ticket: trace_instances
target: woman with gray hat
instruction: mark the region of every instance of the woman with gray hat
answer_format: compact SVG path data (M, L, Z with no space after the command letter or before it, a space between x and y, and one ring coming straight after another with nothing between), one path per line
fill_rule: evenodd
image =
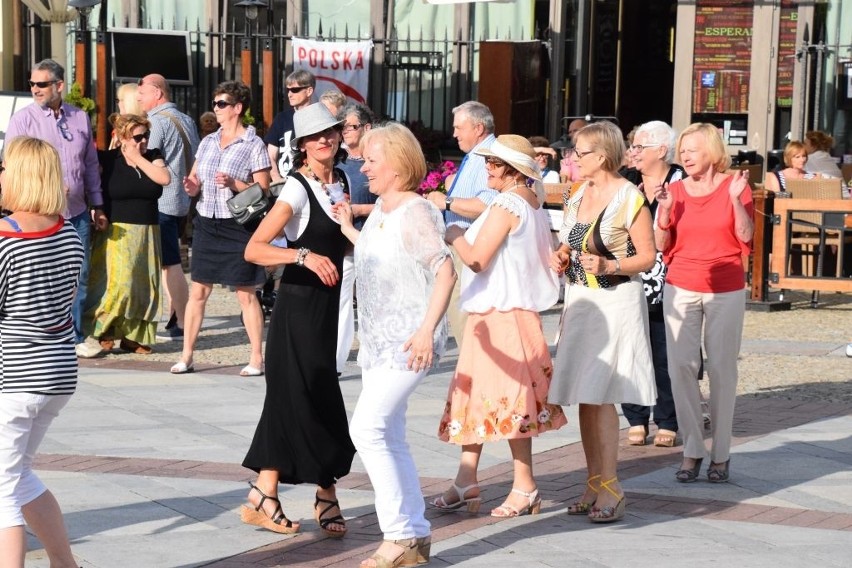
M480 501L477 472L484 442L508 440L514 462L514 479L512 489L503 504L491 511L491 516L501 518L538 513L541 501L532 470L532 438L543 432L560 428L568 422L560 406L546 404L553 367L538 313L557 302L558 278L549 268L551 242L549 217L542 207L545 196L535 152L529 141L518 135L501 135L488 149L475 152L485 157L488 187L500 193L482 214L466 231L456 226L447 227L445 240L454 247L465 266L461 276L460 308L469 313L456 369L449 388L448 400L439 428L439 439L462 446L461 462L452 486L431 503L439 509L452 510L466 506L469 512L478 512Z
M278 483L313 483L317 485L313 516L328 537L342 537L347 529L336 496L335 481L349 473L355 449L349 436L347 418L336 372L336 351L341 269L348 242L332 212L332 205L346 199L343 174L335 165L343 155L340 120L335 119L323 104L317 103L299 110L294 114L293 168L273 207L252 236L245 251L246 260L265 266L286 264L279 289L280 300L274 306L267 339L266 397L257 429L243 465L259 474L248 495L250 506L243 506L241 517L244 522L280 533L298 532L299 523L286 519L278 499ZM280 248L269 243L283 232L289 248Z
M254 127L243 125L242 119L251 104L251 90L241 82L227 81L218 85L213 94L212 106L220 129L203 139L197 151L195 164L184 182L185 191L192 197L199 196L194 219L191 278L192 284L185 314L184 342L180 360L170 368L172 374L193 372L193 352L203 321L206 304L215 283L235 287L251 349L249 363L239 372L243 376L257 376L263 373L262 335L263 329L263 315L254 289L266 279L262 268L245 260L243 254L251 233L233 219L226 202L237 193L245 190L256 182L266 191L269 187L271 162L262 140L256 135Z

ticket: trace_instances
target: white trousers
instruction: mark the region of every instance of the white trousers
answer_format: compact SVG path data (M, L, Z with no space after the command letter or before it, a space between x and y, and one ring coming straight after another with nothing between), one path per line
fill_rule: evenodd
M341 277L341 286L339 310L337 353L337 372L342 372L348 359L355 335L353 296L355 283L354 256L348 255L343 258L343 273Z
M1 393L0 398L0 529L25 525L21 508L36 499L46 491L46 487L31 468L37 450L53 420L70 399L71 395L48 395L24 393Z
M369 476L375 492L375 506L378 520L385 539L393 540L428 536L431 530L429 522L425 518L425 505L415 464L405 439L407 399L428 371L413 372L382 367L365 370L362 376L362 389L350 425L350 435Z
M737 361L741 344L745 305L745 293L741 290L724 293L708 293L694 292L666 284L664 292L664 313L666 329L668 366L679 429L684 442L683 456L687 458L703 458L707 452L703 437L703 419L700 404L700 387L696 378L700 365L700 352L703 326L703 341L710 387L711 445L710 458L713 463L725 463L729 458L738 376Z

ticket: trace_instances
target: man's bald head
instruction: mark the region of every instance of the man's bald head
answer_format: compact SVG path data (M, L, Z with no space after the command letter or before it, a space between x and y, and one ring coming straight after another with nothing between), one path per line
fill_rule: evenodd
M138 83L137 96L137 101L143 110L148 111L153 108L170 101L171 94L169 85L163 76L159 74L149 74L142 78Z
M573 144L576 140L576 137L578 132L583 128L588 125L587 121L583 119L575 119L570 122L568 128L568 135Z

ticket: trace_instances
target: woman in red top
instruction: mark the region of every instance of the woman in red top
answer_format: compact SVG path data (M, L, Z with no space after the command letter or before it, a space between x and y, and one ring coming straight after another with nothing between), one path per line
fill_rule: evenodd
M668 266L664 296L664 314L666 322L668 363L679 426L683 436L684 447L682 465L675 478L684 483L696 481L705 452L699 385L694 379L701 363L699 354L702 338L708 361L707 368L710 384L712 443L707 477L710 482L727 482L729 475L729 453L738 374L737 359L740 347L745 306L743 255L748 253L753 234L752 203L746 172L739 172L732 176L724 173L730 165L730 158L716 127L710 124L692 124L681 133L677 143L677 153L688 177L680 181L656 188L658 209L655 227L655 241Z

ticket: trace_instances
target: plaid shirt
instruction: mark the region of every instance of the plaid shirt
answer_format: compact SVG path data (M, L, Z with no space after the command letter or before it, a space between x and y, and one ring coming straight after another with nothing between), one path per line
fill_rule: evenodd
M187 215L190 205L190 199L183 187L183 179L189 172L192 166L191 159L200 144L195 124L190 117L179 111L174 103L168 102L157 106L148 111L148 117L151 123L151 136L148 144L148 148L158 148L162 153L171 175L170 183L164 186L162 196L158 202L159 211L165 214L181 217ZM168 115L172 115L181 125L191 147L185 154L183 139L172 121ZM185 155L190 157L190 163L185 165Z
M248 126L244 134L230 143L225 149L220 149L221 137L221 128L214 133L207 136L200 143L196 157L196 173L201 185L201 193L196 208L198 214L204 217L221 219L233 217L225 204L234 194L229 188L215 185L214 178L217 172L225 173L245 183L252 183L252 173L270 169L271 165L265 143L256 135L254 126Z

